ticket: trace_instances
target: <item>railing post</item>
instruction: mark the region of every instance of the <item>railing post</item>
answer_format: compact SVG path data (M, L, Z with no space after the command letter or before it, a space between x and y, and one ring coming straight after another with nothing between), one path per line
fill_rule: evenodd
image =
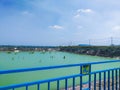
M99 74L99 90L101 90L101 71Z
M94 75L94 90L96 90L96 72Z
M108 90L110 90L110 71L108 71Z
M84 64L86 65L82 65L80 68L80 74L89 76L89 77L88 80L89 78L87 85L88 83L88 87L85 87L90 90L91 88L91 73L90 75L91 69L91 64ZM82 81L82 75L80 78L80 90L82 90L82 86L83 82Z
M119 70L119 90L120 88L120 68Z
M37 90L40 90L40 84L37 85Z
M65 90L68 90L68 81L69 80L65 79Z
M82 90L82 76L80 76L80 90ZM82 66L80 66L80 74L82 74Z
M58 79L57 84L57 90L61 89L60 88L59 85L60 83Z
M73 90L75 90L75 77L73 77Z
M115 75L116 79L116 90L118 89L118 75L117 71L119 70L115 70L116 77Z
M91 73L90 75L91 69L91 64L89 67L89 90L91 90Z
M28 86L26 86L26 90L28 90Z
M106 90L106 72L104 72L104 90Z
M112 90L114 90L114 70L112 70Z
M50 90L50 82L48 82L48 90Z

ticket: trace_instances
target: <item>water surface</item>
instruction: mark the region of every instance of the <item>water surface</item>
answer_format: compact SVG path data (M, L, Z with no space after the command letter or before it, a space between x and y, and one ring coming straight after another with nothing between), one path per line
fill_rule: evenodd
M60 52L54 51L52 52L21 52L17 53L13 52L0 52L0 70L16 69L21 68L41 67L46 66L62 65L67 64L75 64L89 62L95 62L102 61L111 60L111 58L107 58L95 56L83 55L76 54L64 52ZM76 68L71 68L59 69L40 71L29 72L19 73L12 74L0 75L0 86L8 85L13 84L19 84L19 83L35 81L40 80L51 78L59 77L74 74L78 74L79 72L79 67L74 67ZM117 67L120 65L117 63L113 63L115 64L103 65L96 65L92 66L92 71L97 70L105 69L115 67L113 66ZM54 83L51 83L51 90L56 90L56 85L55 87L56 82L52 82ZM47 90L47 85L45 84L43 85L41 85L41 90ZM31 90L37 90L36 87L36 85L30 87ZM60 87L63 88L64 88L64 84L62 83L65 81L61 81ZM71 79L69 81L69 86L72 86ZM76 84L79 84L79 80L80 79L76 80ZM15 89L18 90L23 90L26 88L21 88L19 89ZM87 81L87 78L84 78L84 81Z

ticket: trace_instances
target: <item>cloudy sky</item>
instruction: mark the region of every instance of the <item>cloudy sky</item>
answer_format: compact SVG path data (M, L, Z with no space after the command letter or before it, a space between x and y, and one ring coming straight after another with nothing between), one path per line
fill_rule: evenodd
M88 41L86 40L93 39L99 39L113 37L120 37L120 0L0 0L0 45L52 45L65 45L73 43L75 44L84 43L88 43Z

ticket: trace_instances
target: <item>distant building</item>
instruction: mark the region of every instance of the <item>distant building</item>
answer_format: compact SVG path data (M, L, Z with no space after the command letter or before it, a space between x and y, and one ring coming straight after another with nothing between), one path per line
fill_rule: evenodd
M86 44L80 44L77 46L90 46L92 45Z
M14 50L14 52L18 53L20 51L18 50Z

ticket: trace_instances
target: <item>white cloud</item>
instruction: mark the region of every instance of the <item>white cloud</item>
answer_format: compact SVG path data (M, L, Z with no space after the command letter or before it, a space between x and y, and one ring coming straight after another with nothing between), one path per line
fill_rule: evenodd
M80 14L77 14L73 17L75 18L79 18L80 16Z
M30 12L28 11L24 11L20 13L23 15L34 15Z
M120 31L120 25L117 25L113 27L112 30L119 31Z
M77 10L76 11L74 17L75 18L81 18L79 17L83 14L81 13L85 14L88 14L93 13L95 12L91 9L79 9Z
M54 26L49 26L49 28L58 30L63 29L63 27L59 25L52 25Z
M95 12L91 9L79 9L78 8L77 13L92 13Z

